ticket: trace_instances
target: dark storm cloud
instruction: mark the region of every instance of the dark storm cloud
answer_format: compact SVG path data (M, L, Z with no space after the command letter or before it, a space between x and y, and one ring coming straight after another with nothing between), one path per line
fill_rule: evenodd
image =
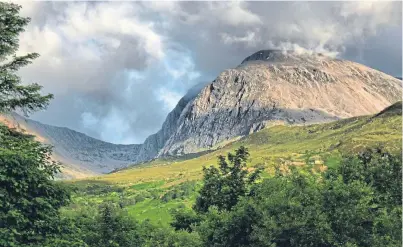
M44 90L55 94L55 98L47 111L35 114L34 118L50 124L69 127L103 140L122 143L141 142L150 134L159 129L166 115L184 93L195 84L213 80L222 70L236 66L247 56L261 49L276 48L323 52L359 62L393 75L401 75L402 34L401 17L401 2L186 2L22 2L24 15L32 17L32 21L26 32L21 36L21 53L35 51L41 54L40 58L20 73L26 82L36 81L45 86Z

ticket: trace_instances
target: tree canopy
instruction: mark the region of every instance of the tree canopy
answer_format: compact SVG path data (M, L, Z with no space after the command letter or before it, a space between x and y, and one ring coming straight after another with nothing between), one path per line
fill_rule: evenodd
M291 169L289 173L278 171L273 177L265 179L260 183L254 185L254 193L242 197L237 204L228 211L221 211L211 207L204 220L195 227L200 236L204 246L271 246L321 246L325 247L348 246L401 246L402 242L401 219L402 160L401 155L393 155L381 150L377 149L366 151L358 155L352 155L346 156L338 167L322 173L316 173L309 170Z
M249 193L250 186L259 178L260 169L256 169L253 173L249 174L246 168L246 162L249 156L249 151L244 147L242 146L234 152L236 154L228 153L227 159L221 155L218 158L218 168L212 166L203 168L204 178L204 184L201 190L194 206L195 211L200 212L207 212L210 206L214 206L221 210L229 210L236 205L239 199Z

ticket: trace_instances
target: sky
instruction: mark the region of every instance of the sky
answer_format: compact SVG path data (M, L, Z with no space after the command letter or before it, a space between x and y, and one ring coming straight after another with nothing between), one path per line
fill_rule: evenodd
M319 52L361 63L394 76L402 76L402 2L241 2L170 2L166 1L152 2L81 2L16 2L22 6L21 15L32 18L30 23L20 37L19 55L37 51L41 56L19 72L24 83L36 82L44 86L43 93L53 93L55 97L47 110L32 114L31 118L52 125L67 127L108 142L126 144L143 142L147 136L159 130L166 116L179 100L192 86L214 80L221 71L239 65L244 58L259 50L266 49L288 49Z

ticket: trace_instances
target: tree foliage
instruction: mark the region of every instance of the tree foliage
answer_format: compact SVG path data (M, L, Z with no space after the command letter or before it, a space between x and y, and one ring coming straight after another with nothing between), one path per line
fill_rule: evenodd
M36 53L32 53L22 56L15 56L19 46L18 38L20 33L24 31L24 27L29 23L30 19L19 16L20 6L12 3L0 2L0 112L6 112L20 109L26 114L30 113L30 112L45 108L53 97L51 94L43 95L40 92L42 87L38 84L35 83L27 85L22 85L21 78L15 73L21 68L31 63L33 59L37 58L39 55Z
M20 133L5 126L0 126L0 246L20 246L40 244L45 242L61 232L59 209L69 201L69 192L59 184L53 181L54 176L59 170L59 166L50 158L51 148L36 141L30 136ZM46 107L52 95L40 95L41 88L38 84L22 85L20 78L16 75L16 71L30 62L39 55L34 53L19 57L15 55L18 48L18 37L30 20L19 16L20 6L0 1L0 113L20 109L26 113Z
M28 136L10 129L4 126L0 126L0 246L22 246L28 243L35 243L43 241L48 237L58 233L60 228L57 223L59 219L59 214L58 209L68 203L69 199L69 192L60 184L53 181L54 174L58 172L59 167L55 162L50 159L51 148L33 140L33 136Z
M219 210L229 210L236 205L240 197L242 197L249 193L250 186L258 179L261 170L257 169L252 173L248 173L246 166L246 162L249 156L249 151L244 147L242 146L234 152L236 154L228 153L226 160L221 154L218 158L218 168L212 166L208 168L204 167L203 169L204 177L204 184L201 190L194 206L194 210L198 212L207 212L210 206L215 206Z
M402 229L401 224L402 208L398 193L402 189L401 164L401 156L392 155L379 149L377 150L368 150L357 156L351 156L345 157L340 167L328 171L323 174L310 173L292 168L288 175L278 171L275 176L255 185L253 194L245 196L229 211L220 211L212 207L204 220L195 230L200 234L204 246L320 246L328 247L345 246L401 246Z

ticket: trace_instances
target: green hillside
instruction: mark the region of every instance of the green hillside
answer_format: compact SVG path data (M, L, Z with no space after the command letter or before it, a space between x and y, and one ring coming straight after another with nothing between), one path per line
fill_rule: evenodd
M319 171L331 166L337 166L341 159L342 154L357 152L365 148L381 146L392 153L401 151L402 137L402 130L401 101L375 115L350 118L330 123L305 126L273 126L226 145L221 149L189 159L164 159L156 160L103 176L82 180L69 181L77 190L74 199L74 203L63 211L68 214L74 214L74 208L81 207L92 207L106 200L111 200L119 203L128 208L132 216L138 219L150 219L156 223L168 224L170 220L170 210L180 207L189 207L194 201L202 174L202 167L216 164L216 157L221 154L225 154L243 145L249 149L251 158L249 164L251 168L260 164L265 167L265 176L269 176L273 171L276 165L286 167L291 165L296 166L303 166L308 163L312 165Z

